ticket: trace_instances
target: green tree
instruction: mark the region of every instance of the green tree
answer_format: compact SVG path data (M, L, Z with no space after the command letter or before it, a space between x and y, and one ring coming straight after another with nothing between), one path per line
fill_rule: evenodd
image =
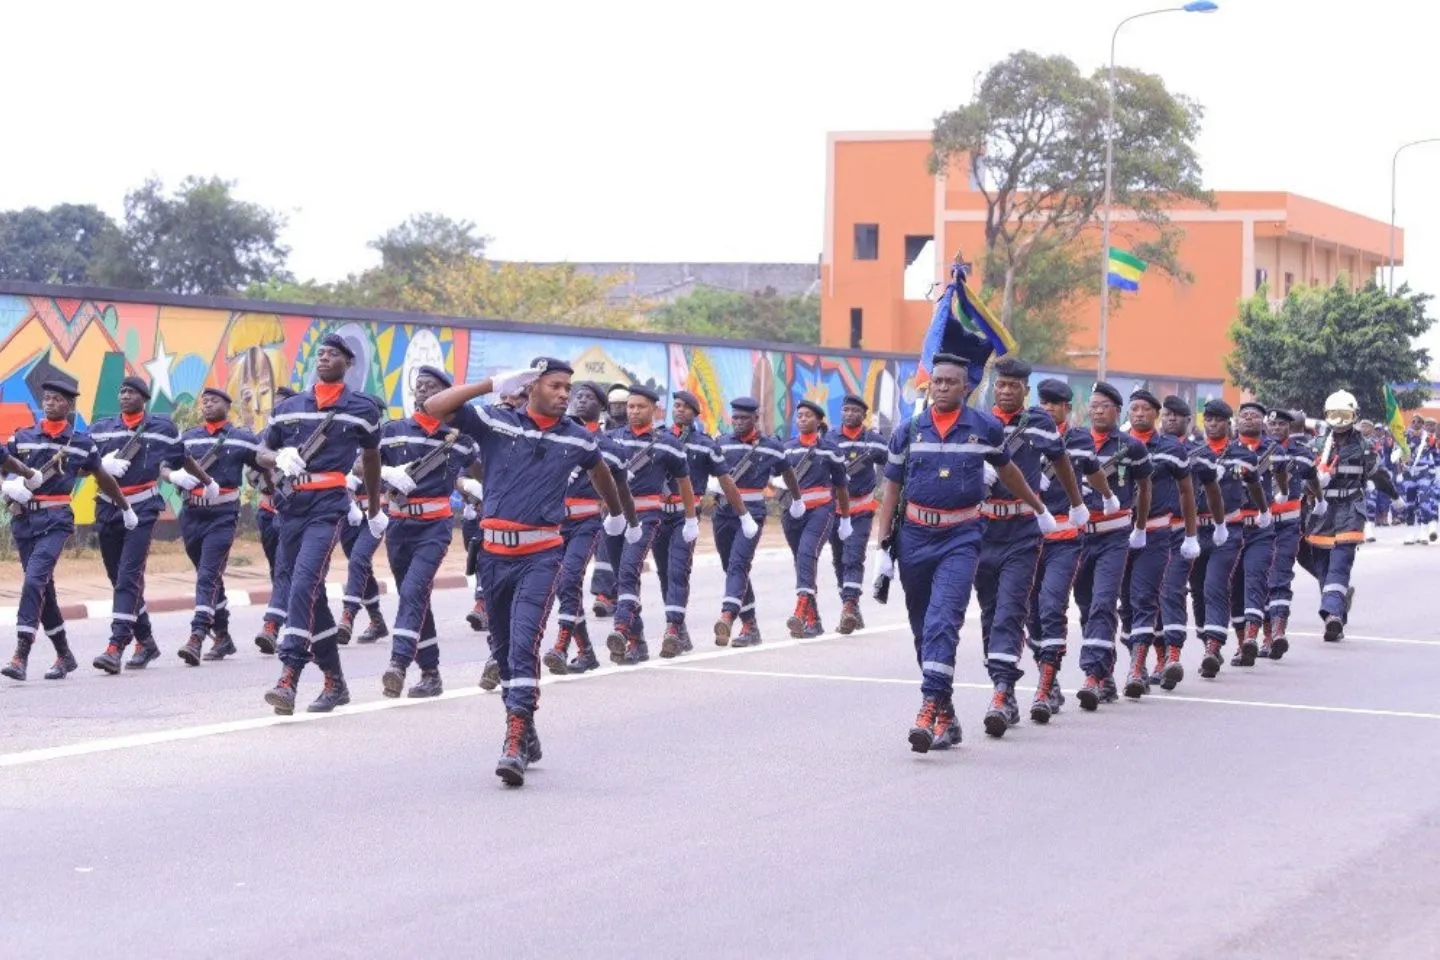
M1001 320L1027 329L1027 337L1017 336L1027 357L1053 361L1056 341L1060 350L1074 326L1066 307L1099 287L1099 250L1088 247L1081 237L1099 221L1102 212L1108 84L1104 70L1086 77L1069 58L1019 51L989 69L970 102L941 115L933 124L930 172L946 174L962 156L986 203L985 250L980 258L982 287L998 292ZM1204 110L1194 101L1169 91L1160 77L1130 69L1117 70L1113 192L1115 206L1135 212L1136 222L1118 224L1113 240L1175 278L1190 279L1177 256L1178 236L1164 211L1182 201L1214 203L1201 184L1199 159L1194 147ZM1093 260L1090 271L1080 269L1086 256Z
M469 221L458 221L437 213L423 213L414 215L369 243L369 247L379 252L382 258L382 269L395 271L409 278L421 278L432 269L435 263L450 264L468 258L483 259L490 238L478 235L476 225Z
M626 278L622 273L600 276L584 273L569 264L539 266L515 263L496 264L472 256L447 263L432 261L425 274L424 282L403 288L402 308L426 313L601 328L638 329L644 305L637 302L615 302L613 292Z
M819 298L814 296L781 297L772 287L756 293L741 293L703 288L651 312L647 326L656 331L722 338L759 340L786 343L816 344L819 339Z
M1296 286L1276 310L1271 306L1264 288L1242 304L1230 331L1235 347L1226 364L1232 380L1267 404L1302 408L1314 416L1320 415L1326 397L1335 390L1348 389L1360 403L1364 417L1384 417L1383 386L1425 382L1429 352L1415 344L1435 321L1426 313L1430 295L1412 292L1404 285L1392 297L1372 280L1355 293L1344 276L1329 288ZM1401 406L1409 410L1420 405L1430 396L1427 387L1396 392Z
M233 181L192 176L185 179L174 193L166 196L162 182L152 177L125 197L122 245L104 267L108 282L120 286L163 290L183 294L229 295L252 284L289 280L285 265L290 250L278 241L286 220L281 214L232 196Z
M99 282L95 274L95 265L107 255L107 248L118 241L118 228L110 217L93 205L59 204L45 211L34 207L0 212L0 278L40 283L83 284Z

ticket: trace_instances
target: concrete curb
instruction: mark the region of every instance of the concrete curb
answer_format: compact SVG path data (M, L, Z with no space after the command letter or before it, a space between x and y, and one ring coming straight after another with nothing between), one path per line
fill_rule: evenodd
M109 619L112 612L112 601L107 598L61 604L61 616L68 622L89 619ZM268 605L272 590L267 587L251 591L226 589L229 610ZM194 606L194 596L165 596L145 599L148 612L159 613L191 610ZM436 577L434 589L471 589L473 584L472 578L462 574L443 574ZM0 626L15 626L18 608L16 606L0 606ZM719 566L718 554L706 553L695 556L694 569ZM756 561L772 559L790 554L786 548L767 548L756 551ZM381 595L397 593L396 581L390 577L377 577ZM333 602L343 595L344 583L331 581L326 584L327 593Z

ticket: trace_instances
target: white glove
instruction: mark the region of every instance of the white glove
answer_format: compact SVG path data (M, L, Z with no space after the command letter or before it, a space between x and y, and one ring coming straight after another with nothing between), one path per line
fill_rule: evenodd
M853 524L850 516L844 516L839 519L837 530L839 538L843 541L849 539L853 533Z
M1319 487L1323 490L1328 488L1333 478L1331 472L1327 470L1321 470L1317 472L1317 480Z
M1217 547L1222 546L1228 541L1229 537L1228 527L1222 520L1214 525L1212 536L1212 544Z
M685 543L694 543L698 538L700 530L698 517L687 517L682 527L682 537Z
M1048 491L1051 485L1051 481L1048 475L1047 475L1042 472L1040 477L1039 490L1041 493Z
M1112 493L1110 496L1104 498L1102 502L1102 507L1105 513L1117 513L1121 510L1119 497Z
M291 478L297 477L305 472L306 466L304 459L300 455L298 449L291 447L285 447L277 452L275 458L276 469L285 476Z
M369 529L373 537L380 539L384 534L390 523L390 519L387 513L382 510L373 515L368 518L368 523Z
M32 492L20 477L9 477L0 484L0 492L8 499L16 503L28 503L33 497Z
M760 530L758 522L747 512L740 515L740 528L743 536L747 539L754 539L758 534Z
M1142 528L1133 528L1129 538L1129 547L1132 549L1142 549L1146 547L1148 540L1147 531Z
M107 473L113 477L118 478L122 476L130 469L131 461L121 459L113 453L107 453L101 460L102 469Z
M1201 551L1198 538L1194 536L1187 536L1183 538L1180 550L1180 554L1184 560L1193 560L1199 557Z
M606 535L611 537L618 536L627 532L626 518L622 515L609 515L605 516L602 522L602 527Z
M795 519L799 519L803 517L806 511L806 506L801 498L793 500L788 509L789 515Z
M133 508L127 507L122 514L122 518L123 524L126 530L134 530L138 525L138 517Z
M878 553L878 569L880 574L887 577L893 577L895 574L895 565L893 559L888 551L883 550Z
M638 523L625 527L624 538L627 544L633 544L637 543L642 539L644 531L642 525Z
M483 500L483 486L481 482L470 477L462 477L459 481L458 485L461 492L476 500Z
M1044 511L1036 515L1037 522L1039 530L1042 535L1047 535L1054 532L1057 528L1057 523L1052 513L1047 508Z
M1366 481L1366 491L1373 493L1376 489L1375 485L1373 481Z
M984 485L987 490L993 486L998 480L998 474L994 467L986 461L983 465L982 477Z
M359 492L361 488L363 481L361 477L351 472L346 475L346 486L349 491L354 492Z
M463 518L467 521L471 521L476 519L478 515L474 505L467 503L462 510Z
M539 376L539 371L528 368L517 370L507 371L491 376L491 380L493 391L497 396L503 396L517 394L536 380Z
M1328 504L1325 500L1321 499L1315 502L1311 512L1312 516L1321 517L1325 515L1328 511Z
M1259 512L1256 518L1256 527L1260 529L1265 529L1271 526L1273 520L1273 516L1268 509Z
M180 488L187 491L193 490L199 483L198 479L184 469L170 470L169 479L171 483Z
M364 521L365 517L364 512L356 501L352 500L347 511L347 521L349 526L353 527L357 527Z
M1401 450L1399 447L1395 447L1392 451L1390 459L1393 464L1400 464L1403 460L1403 455Z
M403 495L409 495L416 488L416 482L402 467L386 465L381 468L381 480Z
M1277 488L1274 492L1272 502L1277 505L1286 503L1288 499L1286 492Z
M1089 522L1091 514L1088 507L1083 502L1077 506L1071 506L1069 513L1070 522L1077 527L1082 527Z
M217 481L212 479L204 488L204 496L213 499L219 497L221 490L220 486Z
M31 491L37 490L43 484L44 480L39 470L35 470L31 476L22 478L22 482L27 489Z

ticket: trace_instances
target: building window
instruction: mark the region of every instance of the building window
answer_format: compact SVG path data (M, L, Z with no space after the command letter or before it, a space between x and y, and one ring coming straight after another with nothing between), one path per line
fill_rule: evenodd
M1283 296L1289 297L1294 281L1294 275L1290 272L1286 272L1284 275L1284 283Z
M1268 284L1268 270L1264 268L1257 268L1255 272L1254 288L1257 293Z
M854 260L877 260L879 244L879 224L862 224L855 224L854 231Z
M905 267L902 280L903 296L906 301L926 300L934 283L934 238L930 236L906 235L905 240Z
M861 344L863 333L863 312L862 308L850 308L850 349L861 349Z

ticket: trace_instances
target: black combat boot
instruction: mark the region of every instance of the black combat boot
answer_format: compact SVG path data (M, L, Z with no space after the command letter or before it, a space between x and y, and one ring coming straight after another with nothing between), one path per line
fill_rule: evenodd
M217 661L222 660L226 657L238 653L232 638L228 632L213 633L214 638L210 649L202 655L202 659L208 661Z
M1259 651L1258 637L1259 631L1259 624L1246 622L1237 654L1231 660L1231 666L1242 667L1254 667Z
M33 638L18 638L14 655L8 664L4 668L0 668L0 675L18 681L25 681L27 676L28 660L33 644Z
M1287 635L1288 623L1288 615L1282 614L1272 619L1272 633L1270 657L1274 660L1281 660L1290 647Z
M440 696L443 692L443 686L439 670L422 670L420 681L410 687L407 696L411 698L428 698Z
M472 610L466 614L466 621L475 632L487 632L489 628L489 621L486 603L483 597L476 599Z
M1039 667L1039 678L1031 708L1030 715L1033 722L1043 725L1048 723L1054 712L1051 701L1056 685L1057 668L1054 664L1042 663Z
M842 635L847 635L852 633L862 625L857 599L845 599L842 604L842 613L837 626L837 632Z
M682 643L679 623L667 623L663 634L660 655L664 659L672 659L680 655L682 651Z
M1132 641L1131 664L1124 688L1124 693L1127 698L1137 700L1142 698L1149 688L1148 676L1146 670L1146 662L1149 656L1150 644L1137 641Z
M1161 688L1167 691L1172 690L1184 679L1184 670L1181 660L1182 647L1170 646L1167 650L1167 658L1161 674Z
M564 675L568 674L567 659L570 644L574 634L571 626L561 626L558 631L556 641L553 647L542 655L542 663L553 675Z
M336 644L341 645L348 645L352 638L353 634L356 611L348 607L342 608L342 613L336 625Z
M934 746L937 721L942 705L936 696L926 696L908 734L908 739L913 752L926 753Z
M507 786L522 787L529 756L530 720L524 714L508 710L506 718L506 731L502 746L502 753L497 763L496 774Z
M733 626L736 620L736 615L729 611L722 611L714 626L715 645L723 647L729 645L731 640Z
M931 750L948 750L962 742L962 730L951 701L947 700L940 703L936 714L936 718L933 730L933 739Z
M63 679L70 673L75 672L78 668L78 663L63 633L51 638L56 649L57 657L55 662L52 666L44 675L44 679L51 680Z
M264 699L266 703L273 707L276 714L284 716L293 715L296 696L296 689L300 672L298 668L287 665L282 668L282 674L274 687L264 695Z
M482 690L489 691L496 689L501 682L500 669L498 663L494 658L489 658L482 669L482 675L479 682L479 686Z
M122 668L121 657L128 641L112 638L103 653L95 658L93 662L94 667L111 675L116 675L120 673Z
M368 627L355 641L359 644L372 644L389 635L389 631L382 612L378 608L370 611L370 623Z
M136 647L131 657L124 665L125 670L138 670L143 669L160 657L161 652L153 638L148 637L143 639L139 638L135 639Z
M192 632L187 641L177 652L177 656L189 666L199 666L203 655L203 634Z
M1087 675L1085 682L1076 694L1078 702L1083 710L1090 712L1097 710L1102 700L1102 682L1101 678Z
M1222 641L1214 639L1205 640L1205 653L1199 669L1201 678L1212 679L1217 676L1223 662L1221 657Z
M994 738L1002 738L1008 728L1019 723L1019 712L1012 683L995 683L991 700L983 721L986 734Z
M404 661L396 658L392 658L387 668L382 675L382 694L388 698L398 698L403 691L406 673L409 665Z
M326 672L324 686L320 694L307 708L307 712L318 713L327 713L339 706L350 704L350 698L348 687L342 674L338 672L332 673Z
M261 653L265 655L275 655L278 644L279 626L273 621L267 620L262 623L262 627L255 637L254 642Z

